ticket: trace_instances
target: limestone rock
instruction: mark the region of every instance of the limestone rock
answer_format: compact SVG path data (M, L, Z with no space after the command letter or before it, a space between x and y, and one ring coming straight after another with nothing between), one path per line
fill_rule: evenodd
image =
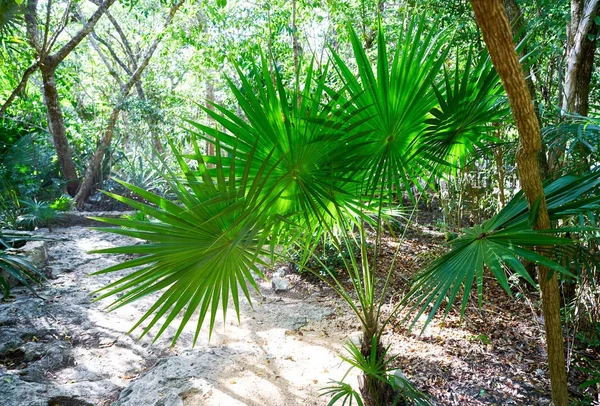
M290 282L285 278L280 277L278 276L274 276L271 281L273 290L277 293L289 291L290 289Z

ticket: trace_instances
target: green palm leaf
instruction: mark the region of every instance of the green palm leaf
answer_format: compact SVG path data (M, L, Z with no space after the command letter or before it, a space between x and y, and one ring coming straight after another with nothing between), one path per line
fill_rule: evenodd
M537 215L534 208L533 219L529 212L526 200L521 191L496 215L479 226L464 230L463 235L452 241L452 250L432 263L416 277L414 286L401 305L409 309L409 317L413 317L413 327L420 316L428 312L423 329L429 324L437 311L445 304L444 315L447 315L456 299L462 294L460 311L463 315L472 289L475 283L480 306L482 301L484 272L488 270L500 285L511 295L506 271L510 270L535 285L527 271L520 260L527 260L544 266L568 276L575 276L557 260L557 255L572 252L573 239L555 236L556 233L577 232L584 232L588 229L584 227L575 227L550 230L531 230ZM557 220L580 213L584 213L600 204L600 196L595 191L600 182L600 170L585 176L567 176L546 185L545 190L549 212L552 220ZM553 253L542 254L538 247L553 247Z
M347 110L353 121L360 123L359 132L348 140L354 148L353 160L366 181L365 186L372 193L404 188L409 192L414 182L430 164L416 155L420 136L427 128L426 120L430 117L430 112L437 104L437 98L432 86L449 49L443 49L445 34L426 29L425 19L413 19L402 32L408 33L398 44L390 66L383 29L379 27L377 67L375 72L356 32L349 26L351 41L358 70L358 78L339 55L332 51L336 69L345 86L346 95L338 94L331 95L342 105L348 104Z
M327 223L331 226L338 222L339 212L360 216L364 209L358 197L359 183L352 175L357 163L343 155L349 150L345 147L343 138L348 131L348 118L337 109L333 100L326 101L325 88L326 70L318 73L309 66L303 89L287 90L277 71L271 74L267 60L262 56L260 68L253 69L261 73L258 84L251 80L238 68L241 87L239 88L230 80L229 85L247 120L237 117L236 113L216 104L215 111L204 110L225 129L219 131L198 123L187 121L197 132L196 136L209 140L211 136L227 151L231 154L231 146L236 144L237 152L232 158L244 162L248 161L250 150L254 155L253 163L248 169L247 177L254 177L261 163L266 161L272 170L265 182L265 187L257 193L264 197L267 193L276 198L270 210L284 215L298 227L313 230L316 224ZM232 160L224 160L227 166Z
M494 141L492 124L501 120L510 112L504 96L504 91L500 83L499 77L494 69L487 53L482 53L474 63L472 49L467 53L466 60L462 65L459 52L456 59L454 75L450 76L446 70L441 85L434 86L439 105L431 111L433 117L427 120L428 127L423 135L420 150L430 160L454 167L459 164L464 165L465 158L474 153L476 148L483 149L486 143Z
M4 40L7 37L11 36L23 22L23 16L25 8L21 3L14 0L0 0L0 41Z
M43 240L44 238L38 237L28 234L12 233L4 230L0 234L0 270L5 272L9 276L29 289L35 294L34 290L31 283L40 283L46 279L46 276L32 263L26 257L10 252L5 251L12 247L15 241L24 241ZM0 272L0 287L2 290L4 299L10 295L10 285L8 279Z
M156 220L148 222L125 219L96 219L121 228L100 228L105 231L142 239L151 242L145 246L134 245L94 251L101 253L124 254L141 254L142 256L108 268L97 273L107 273L141 267L99 290L98 300L111 296L120 295L109 308L114 309L153 293L163 291L156 302L134 326L132 331L148 320L148 324L143 327L142 337L163 319L162 324L155 337L155 341L178 315L182 316L172 342L177 340L194 313L200 313L194 338L195 344L206 316L209 315L209 328L212 333L219 307L226 318L228 300L232 298L236 313L239 319L239 288L250 303L250 296L246 283L259 290L249 270L263 276L257 267L272 223L271 217L264 210L269 204L256 195L254 186L262 182L267 169L265 165L251 181L247 178L241 180L236 177L235 161L226 169L218 157L211 176L202 156L195 155L196 168L192 169L177 149L172 145L173 151L178 158L184 178L171 173L167 179L179 202L175 204L158 195L146 191L124 182L119 182L149 203L143 203L108 193L112 197L141 211Z

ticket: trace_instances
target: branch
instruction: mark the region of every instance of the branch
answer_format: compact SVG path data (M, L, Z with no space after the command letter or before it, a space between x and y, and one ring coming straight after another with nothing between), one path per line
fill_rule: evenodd
M92 47L97 53L106 67L110 75L114 77L120 87L123 86L123 82L115 70L114 70L96 41L100 39L93 30L89 35L88 39ZM84 20L83 15L76 9L74 14L83 24ZM119 62L118 58L114 55L112 56ZM109 46L109 52L111 49Z
M122 96L125 98L135 83L138 81L149 62L154 52L158 46L178 9L179 9L185 0L182 0L172 6L165 22L163 30L156 38L146 53L143 59L137 68L132 75L129 80L121 90Z
M26 25L26 29L27 37L29 43L34 50L39 54L42 50L40 42L40 34L39 30L37 26L37 12L38 0L28 0L26 10L24 17Z
M49 45L45 48L47 49L47 53L49 53L56 42L59 36L64 30L65 29L69 19L69 12L71 8L72 1L70 0L69 0L65 8L65 11L61 20L60 26L57 30L52 36L49 42Z
M40 59L43 59L43 55L45 56L49 51L50 50L47 46L48 36L49 36L50 24L51 14L52 0L48 0L46 10L46 18L45 22L43 39L41 47L41 52Z
M131 61L133 69L137 69L137 60L128 40L122 29L116 20L112 15L112 14L107 12L107 16L109 20L113 25L119 36L121 38L122 44L125 50Z
M80 31L79 31L62 47L55 53L48 57L51 59L51 63L55 66L59 64L93 29L95 25L100 18L116 0L106 0L100 4L98 8L83 27Z
M30 76L36 71L39 66L39 62L37 61L26 69L20 82L18 85L5 102L0 109L0 117L2 117L8 108L12 103L18 94L22 92L26 85Z
M111 56L115 61L129 76L133 73L129 67L120 59L110 44L105 40L99 37L95 31L91 33L91 35L95 40L106 47Z
M107 9L106 15L109 20L112 24L117 32L122 42L123 47L126 53L132 62L133 69L137 69L137 60L128 40L121 27L118 22L111 13ZM90 0L90 2L96 5L99 5L99 0Z

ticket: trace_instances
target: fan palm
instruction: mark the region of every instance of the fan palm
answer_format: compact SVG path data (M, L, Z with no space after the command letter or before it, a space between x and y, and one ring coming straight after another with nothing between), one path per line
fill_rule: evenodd
M402 303L414 314L412 325L428 310L429 314L423 325L424 330L445 301L445 316L450 311L458 296L462 293L460 311L463 315L473 287L476 284L478 300L481 305L484 274L487 269L500 285L511 295L506 273L509 269L535 286L535 283L519 259L530 261L547 267L552 270L568 276L574 276L559 258L582 259L589 260L593 257L573 246L574 242L571 238L563 238L555 235L568 232L586 232L586 227L563 228L548 230L533 230L537 215L535 205L530 212L524 194L520 191L503 210L482 224L463 231L463 235L451 241L451 251L433 262L416 277L414 286ZM600 182L600 170L584 176L566 176L546 185L544 189L550 218L555 221L582 214L600 209L600 196L596 192ZM546 247L541 253L538 247Z
M332 53L336 69L344 85L345 93L331 95L343 104L350 100L350 105L347 110L354 122L359 124L360 134L353 139L356 161L366 180L365 189L373 194L404 189L410 191L416 180L431 163L421 160L416 153L420 137L427 127L426 121L437 104L436 94L432 85L436 80L449 48L443 46L448 38L445 32L438 33L434 30L428 30L424 19L411 19L406 28L406 36L398 45L390 63L383 29L379 27L377 64L374 70L358 36L353 29L349 29L351 42L358 71L358 78L342 58L334 52Z
M22 23L24 10L25 7L22 5L23 1L7 0L0 0L0 41L4 40L5 37L12 35L18 26Z
M117 308L149 294L164 290L156 302L132 329L136 328L149 317L154 316L143 331L142 336L149 332L164 315L166 319L155 337L160 336L180 312L184 315L173 338L175 342L194 313L199 310L200 316L194 338L195 344L206 316L210 314L211 333L220 307L225 318L229 297L232 297L235 310L239 318L239 305L238 286L250 302L250 296L246 283L259 290L249 270L264 276L257 266L273 222L267 208L272 204L257 193L263 189L268 167L264 162L252 180L247 176L254 159L251 152L241 178L237 177L235 160L226 168L218 155L212 176L195 143L194 167L189 166L184 156L175 146L171 145L183 173L183 178L171 173L166 178L178 202L174 203L161 196L124 182L119 182L149 203L143 203L106 192L107 194L156 220L151 222L132 219L97 219L122 228L100 228L110 232L147 240L150 244L120 247L96 251L103 253L141 254L141 256L98 272L105 273L138 267L142 267L102 289L99 299L123 293L110 307Z
M443 165L464 166L464 159L475 153L476 149L483 150L486 146L495 141L490 126L506 117L509 111L498 76L486 52L482 52L475 62L472 49L467 54L464 63L460 62L460 53L457 51L454 73L451 77L446 69L442 82L433 86L439 105L431 110L432 117L426 121L428 125L422 138L420 149L423 158L433 162L440 161Z
M0 233L0 271L4 271L4 273L0 272L0 285L5 299L9 297L10 293L10 282L7 277L11 277L35 293L32 286L31 282L38 283L46 279L45 275L32 263L25 257L6 250L12 248L15 242L28 241L37 239L32 235L20 233L13 233L5 231Z
M166 179L177 198L174 202L133 185L120 182L147 203L115 195L109 195L152 217L155 221L143 222L132 219L100 219L107 223L122 227L103 230L147 240L149 244L105 249L96 252L143 255L100 272L105 273L134 268L128 275L103 288L98 299L120 294L110 308L122 306L148 294L163 291L155 303L132 330L151 317L142 334L146 334L165 317L155 337L159 337L180 313L182 318L172 342L177 339L195 311L200 314L194 342L208 314L211 332L219 309L225 314L230 295L239 317L238 285L250 301L246 283L256 288L249 269L262 276L256 265L270 244L272 256L276 245L298 244L310 253L319 239L325 235L339 248L356 246L350 242L355 238L361 250L344 259L352 287L350 291L331 273L328 281L356 314L365 329L360 351L350 353L357 366L366 365L358 356L377 370L376 374L365 371L363 395L367 405L379 404L396 396L395 380L388 372L389 357L379 338L387 321L381 322L381 309L387 283L378 291L377 258L368 258L365 222L378 221L376 231L391 200L383 198L410 187L436 164L422 154L422 140L435 134L436 124L443 132L456 125L450 142L455 144L470 139L460 131L485 128L491 114L480 113L492 106L484 94L477 95L478 104L469 92L435 91L434 84L446 55L441 38L428 31L424 20L411 20L406 38L399 45L389 65L383 30L379 31L377 67L374 71L355 33L350 29L350 36L358 67L358 80L338 55L332 56L343 87L339 92L327 86L327 69L319 73L309 66L302 86L289 90L277 72L271 73L266 59L262 56L256 80L252 80L238 68L239 86L230 78L229 86L245 116L218 105L204 111L223 127L223 131L190 121L194 152L184 153L173 146L182 175L167 171ZM453 110L451 121L428 122L443 97L469 97L473 108ZM214 142L217 153L215 157L202 156L197 145L198 140ZM465 68L461 80L476 87L468 78L472 71ZM428 153L444 159L448 149ZM481 81L489 83L488 75L480 74ZM486 91L496 94L492 85Z

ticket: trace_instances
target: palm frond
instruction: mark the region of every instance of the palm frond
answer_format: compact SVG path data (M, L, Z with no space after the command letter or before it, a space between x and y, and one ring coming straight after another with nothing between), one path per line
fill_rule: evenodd
M132 331L148 320L148 324L144 326L142 336L146 334L163 319L162 324L155 336L155 341L175 319L178 315L182 316L172 342L177 340L194 313L198 311L199 317L194 338L194 344L209 313L209 331L213 331L219 307L226 318L229 297L233 299L234 308L239 320L239 288L250 303L250 295L247 284L258 290L251 271L261 276L259 255L263 254L272 219L265 209L270 204L256 195L257 185L264 182L265 164L254 179L237 179L235 161L226 169L218 159L211 175L197 147L194 161L189 163L175 146L171 145L183 174L183 178L171 172L166 178L179 203L173 203L161 196L124 182L120 183L148 202L144 203L104 192L155 219L151 222L128 219L96 219L107 223L120 226L120 228L100 228L105 231L146 240L150 244L126 246L95 251L105 253L138 254L142 256L108 268L97 273L106 273L141 267L98 291L98 300L115 295L119 296L109 308L114 309L150 294L163 290L156 302L134 326Z
M408 33L398 43L390 66L385 36L380 26L378 37L377 69L373 70L369 59L356 32L349 26L350 38L358 71L358 78L343 59L333 51L334 65L345 86L346 94L333 94L340 105L347 105L346 109L352 118L352 122L357 123L357 133L347 137L347 142L355 147L349 149L354 152L352 158L363 175L365 189L373 195L382 192L388 195L403 188L410 192L411 187L422 174L424 169L430 165L417 154L419 137L427 128L426 120L430 117L430 112L437 104L437 98L432 86L440 70L448 49L443 49L445 34L426 29L425 20L414 18L402 32Z
M441 84L433 86L438 100L439 106L431 110L433 117L427 120L428 126L422 137L420 145L420 150L429 160L447 165L454 168L458 165L464 166L466 157L474 153L476 149L484 149L487 143L494 141L493 132L493 123L501 121L509 112L505 97L503 87L487 53L481 53L475 61L472 49L466 54L466 60L461 63L459 52L457 55L453 77L446 70Z
M23 15L25 8L23 4L14 0L0 0L0 43L12 35L23 22Z
M212 136L226 151L231 152L231 146L235 144L238 152L231 158L246 162L252 150L255 164L248 168L248 177L253 178L257 170L256 164L267 161L272 170L261 193L269 192L277 196L271 210L294 220L299 227L311 229L318 223L329 223L332 227L337 221L338 211L360 215L364 207L356 197L359 183L352 175L356 163L344 156L343 138L347 130L347 118L339 112L334 102L325 100L325 81L328 71L316 72L309 66L303 89L287 90L278 72L271 74L267 60L262 56L260 66L252 70L261 73L258 84L254 82L238 68L238 74L241 85L237 87L233 81L229 80L230 88L246 117L247 121L237 117L236 113L216 104L215 110L205 109L206 113L223 127L223 132L188 120L193 129L201 131L195 134L209 141ZM224 160L226 166L232 161ZM212 162L211 158L207 157L207 162Z
M16 233L8 231L2 231L0 234L0 271L4 271L5 275L0 272L0 287L2 290L4 298L8 298L10 294L10 284L7 276L11 277L18 282L28 288L31 292L35 294L32 283L40 283L46 279L46 276L28 259L25 256L9 251L16 242L40 240L44 240L45 238L25 233Z
M448 314L454 302L462 295L460 314L464 314L473 286L476 286L479 305L482 301L484 274L487 270L506 291L511 294L507 273L508 269L536 286L520 260L525 260L533 262L570 277L575 276L558 259L557 253L565 253L575 242L570 238L559 237L555 234L587 231L586 227L573 227L550 230L532 230L537 214L529 212L526 200L521 192L516 195L507 206L496 215L481 225L463 231L463 235L451 242L452 247L449 253L434 261L416 277L414 286L403 301L403 306L409 309L409 317L413 318L412 327L422 314L428 313L423 329L429 324L437 311L445 304L444 316ZM600 170L585 176L568 176L557 180L545 186L548 208L552 220L562 219L580 212L585 212L600 203L600 195L591 192L595 190L600 182ZM542 247L551 247L551 251L546 250Z

